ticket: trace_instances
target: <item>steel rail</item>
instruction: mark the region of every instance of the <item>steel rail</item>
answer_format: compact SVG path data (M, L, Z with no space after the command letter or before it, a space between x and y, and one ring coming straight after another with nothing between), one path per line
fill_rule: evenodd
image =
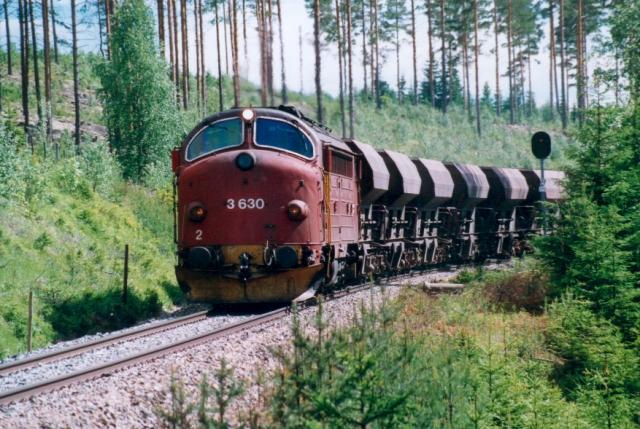
M204 320L207 316L208 311L200 311L193 314L170 320L157 322L150 325L144 326L122 333L118 333L105 336L89 342L83 343L42 354L6 363L0 366L0 375L7 374L22 369L72 356L78 355L90 350L133 339L147 336L170 329Z
M212 340L246 330L256 326L276 320L290 314L293 308L302 309L314 305L316 301L315 297L305 301L287 306L237 322L217 328L209 332L195 336L173 343L154 348L113 361L39 382L5 391L0 393L0 405L4 405L70 385L75 382L89 380L114 371L131 366L137 363L146 362L169 354L200 345ZM383 283L379 280L345 287L332 292L324 297L328 301L338 299L351 294L376 287L385 287L402 286L402 283ZM429 272L437 272L441 268L434 268L390 277L394 282L419 276ZM458 285L449 285L438 289L437 283L431 283L426 286L431 291L436 293L457 292L462 288Z
M40 382L0 392L0 405L4 405L42 393L51 391L68 385L74 382L95 378L101 375L139 363L149 361L162 356L196 346L217 338L238 332L281 318L290 312L290 307L286 306L252 318L227 325L220 328L167 345L160 346L116 360L85 369L63 375Z

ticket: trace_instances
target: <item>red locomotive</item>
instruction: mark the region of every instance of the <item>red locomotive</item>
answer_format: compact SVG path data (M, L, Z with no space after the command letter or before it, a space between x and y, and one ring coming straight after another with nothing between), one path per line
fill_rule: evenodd
M173 168L176 178L177 198L175 205L178 283L191 299L219 303L271 302L291 301L306 291L450 261L466 261L522 254L528 247L527 238L539 229L533 204L538 200L539 172L532 170L479 167L467 164L445 164L435 160L413 159L392 150L378 150L360 141L339 139L292 107L250 108L225 111L205 119L186 138L181 147L173 152ZM563 199L562 172L547 172L547 195L550 202Z

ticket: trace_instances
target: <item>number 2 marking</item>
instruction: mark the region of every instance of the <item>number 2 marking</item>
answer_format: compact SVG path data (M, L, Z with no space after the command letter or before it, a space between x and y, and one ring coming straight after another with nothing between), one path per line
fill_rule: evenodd
M195 232L197 242L202 240L203 231L199 229L198 228Z

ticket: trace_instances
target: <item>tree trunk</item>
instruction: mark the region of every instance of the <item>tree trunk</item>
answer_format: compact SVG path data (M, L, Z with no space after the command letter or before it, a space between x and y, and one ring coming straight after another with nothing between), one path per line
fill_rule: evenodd
M171 3L173 15L173 39L174 49L173 47L174 55L174 69L173 73L175 77L174 83L176 90L176 101L179 107L180 103L180 93L181 89L180 78L180 50L178 46L179 39L178 36L178 12L176 4L176 0L169 0Z
M433 47L433 41L432 43L433 36L432 5L431 0L427 0L426 4L428 31L428 45L429 53L428 51L429 65L428 71L429 87L429 93L432 107L435 107L435 81L434 74L435 72L434 67L435 57Z
M51 22L52 26L52 30L54 50L54 60L57 65L59 63L58 56L58 40L56 28L56 16L54 6L54 0L50 0ZM106 16L105 19L106 21Z
M469 69L468 46L468 39L467 35L466 30L462 35L462 79L463 101L464 110L466 111L469 122L472 121L470 105Z
M280 52L281 72L281 95L283 104L288 104L288 97L286 81L285 65L284 50L284 46L282 26L281 0L276 0L277 11L278 21L279 29L278 27L279 35Z
M499 43L499 32L498 19L497 0L494 0L493 5L493 21L494 27L495 49L495 67L496 89L495 99L496 105L496 115L499 116L501 115L502 102L501 98L500 83L500 75L499 60L500 56L499 51L500 48Z
M583 18L584 9L583 0L577 0L577 23L576 46L577 51L576 70L576 78L577 100L578 113L577 115L579 124L582 124L583 111L585 107L585 91L584 68L584 61L583 56L584 52L583 43L583 35L584 31Z
M375 65L376 57L375 46L373 42L375 37L376 21L374 15L374 8L373 6L374 0L369 0L369 20L370 24L369 33L370 53L369 58L370 82L371 92L374 99L376 97L375 70Z
M32 51L33 57L35 90L37 107L38 121L38 125L41 125L44 118L42 102L40 79L38 55L37 42L35 27L35 23L33 7L33 0L28 0L28 10L30 23Z
M24 130L26 134L30 144L31 142L29 124L29 81L29 45L27 31L28 32L26 14L26 0L18 0L19 12L20 43L21 61L21 88ZM30 147L33 153L33 146Z
M110 54L111 52L110 47L111 25L112 8L112 4L111 0L105 0L105 24L106 28L107 50L107 58L110 59ZM54 42L56 38L55 33L55 18L54 21ZM52 0L52 12L53 10L53 0ZM56 61L57 64L57 58ZM57 52L57 48L56 51Z
M275 105L274 95L274 91L273 60L273 25L272 0L267 0L267 13L268 19L266 23L268 29L267 32L267 76L268 90L270 105Z
M366 98L368 93L367 74L367 54L366 31L366 19L365 0L361 0L362 25L362 50L363 80L363 92ZM348 0L349 2L352 0Z
M559 24L560 28L560 45L561 67L561 85L562 107L561 117L562 121L562 126L563 130L567 128L567 99L568 97L565 78L566 77L565 64L565 49L564 28L565 24L564 17L564 0L559 0L560 18L559 16L560 22Z
M303 94L304 92L304 87L303 66L303 47L302 32L302 28L303 27L299 26L299 35L298 39L299 55L299 59L300 81L300 93Z
M175 83L176 79L174 63L175 64L174 42L173 38L174 33L173 26L173 9L171 0L167 0L167 27L169 47L169 60L171 71L171 80Z
M240 86L239 63L238 35L237 26L237 0L230 0L231 14L232 42L232 57L233 61L232 65L233 71L234 100L235 107L240 107Z
M71 26L72 32L72 45L73 67L74 102L75 116L75 138L76 152L80 154L80 111L79 88L78 63L78 51L77 32L76 9L76 0L71 0L71 16L72 22Z
M42 0L41 6L42 10L43 40L44 71L45 95L45 106L46 128L47 143L51 138L52 130L52 108L51 85L51 59L50 50L49 27L49 23L48 0ZM45 147L45 158L46 156L46 144Z
M531 67L531 47L529 47L529 51L527 57L527 64L528 70L527 74L528 80L528 112L530 118L533 114L533 95L532 90Z
M13 75L12 65L12 61L11 38L9 22L8 0L4 0L3 5L4 12L5 18L5 26L7 45L7 71L8 75Z
M374 24L375 28L374 33L375 64L375 92L376 108L381 109L380 79L379 44L379 26L378 9L378 5L376 0L373 1L374 20Z
M260 73L261 83L260 87L261 103L264 107L267 105L268 86L267 79L268 68L267 67L267 57L266 26L266 22L264 0L256 0L256 15L258 27L258 32L260 47Z
M444 19L445 15L445 4L444 0L440 0L440 26L441 48L442 63L441 67L442 71L441 81L442 91L442 107L443 113L447 113L447 96L448 98L447 89L446 64L446 49L445 42L446 44L445 33L445 23Z
M200 56L200 68L201 66L200 74L201 84L200 82L201 93L200 97L204 115L208 112L207 105L207 95L206 72L205 67L204 44L204 30L203 21L202 0L197 0L198 14L200 36L199 38L200 42L199 46Z
M398 101L403 103L403 93L400 86L400 63L399 52L400 48L399 35L399 24L398 5L398 1L394 1L395 11L395 39L396 61L396 78L397 82L396 82L398 94Z
M246 69L245 74L248 80L249 70L249 60L248 51L247 34L246 11L246 0L242 0L242 9L243 31L243 45L245 65Z
M353 81L352 59L353 55L352 48L352 17L351 0L345 0L346 4L347 24L347 47L348 55L347 53L348 61L348 95L349 117L349 138L354 139L354 104Z
M228 21L227 16L227 12L225 7L223 3L222 7L223 17L224 42L225 52L225 75L229 76L229 56L228 48L227 25Z
M417 65L417 60L416 37L416 30L415 7L415 0L411 0L411 17L412 39L412 48L413 70L413 104L417 106L418 96L418 88Z
M221 56L220 33L220 26L218 6L218 2L216 0L214 10L215 14L216 34L217 54L218 76L219 107L219 111L224 111L223 102L223 97L222 74L222 61Z
M476 120L476 124L477 132L480 137L481 133L480 103L479 75L479 37L478 32L479 28L478 15L478 0L474 0L474 39L475 43L474 48L474 56L475 78L475 102Z
M507 23L508 28L507 32L508 62L509 86L510 117L510 123L513 124L515 123L515 113L514 84L513 68L512 53L512 1L508 0L508 12Z
M554 108L554 89L553 85L554 81L555 57L555 38L554 31L555 33L554 22L554 13L553 9L554 7L553 0L549 0L549 30L550 34L549 55L549 100L551 119L553 119L555 115Z
M194 24L194 39L195 45L196 67L195 77L196 83L196 109L200 114L202 106L201 103L201 84L200 73L201 67L200 48L199 50L200 41L199 22L198 17L197 2L198 1L194 0L193 4Z
M188 44L187 21L187 11L186 0L180 0L181 14L181 37L182 59L182 104L185 111L188 107L189 89L189 55Z
M315 62L315 79L317 110L317 118L319 123L323 123L322 91L321 80L321 63L320 40L320 0L313 0L314 24L314 40Z
M164 0L157 0L157 7L158 29L158 33L160 53L163 59L165 58L165 38L164 15Z
M336 33L338 49L339 69L339 100L340 114L342 137L346 137L346 130L345 111L343 85L344 80L343 75L343 64L341 28L340 13L340 7L339 0L335 0L336 16Z

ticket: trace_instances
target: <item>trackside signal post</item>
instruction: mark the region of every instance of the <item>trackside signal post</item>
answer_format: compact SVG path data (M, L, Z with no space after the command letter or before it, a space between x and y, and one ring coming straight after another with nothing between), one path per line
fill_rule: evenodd
M538 131L532 137L531 142L531 146L534 156L540 160L541 177L539 190L540 196L542 219L542 225L543 235L546 235L546 186L544 172L544 160L550 155L551 149L551 139L548 133L542 131Z

